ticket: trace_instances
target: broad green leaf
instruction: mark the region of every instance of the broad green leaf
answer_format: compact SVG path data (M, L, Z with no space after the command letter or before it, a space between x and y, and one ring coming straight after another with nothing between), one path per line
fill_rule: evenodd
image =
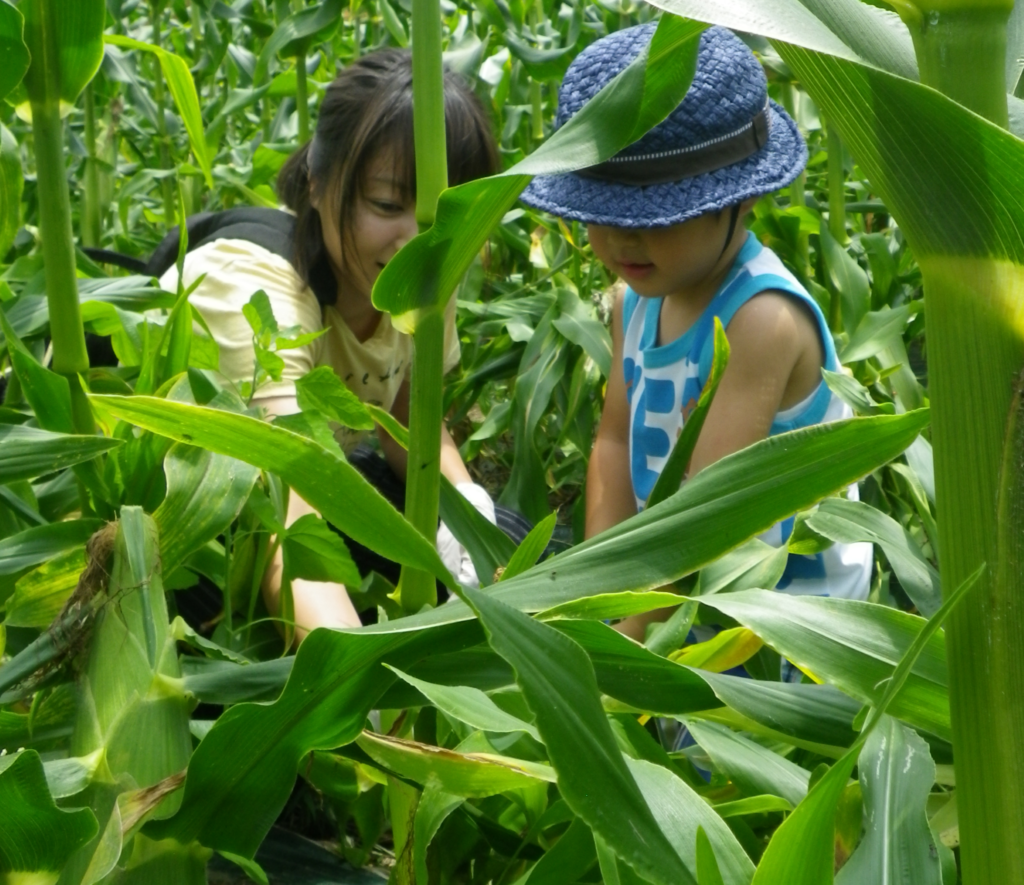
M715 812L724 819L748 815L757 815L775 812L788 812L792 810L792 804L778 796L764 795L735 800L714 805Z
M864 703L878 704L892 671L926 623L921 618L883 606L858 601L785 595L766 591L753 590L704 598L699 600L749 627L789 660ZM950 731L945 647L942 635L930 638L902 692L892 705L892 715L949 741Z
M493 596L521 610L536 612L592 595L659 588L714 561L718 557L782 519L842 489L895 456L913 440L927 421L927 411L902 415L860 418L817 426L764 440L713 464L686 483L680 491L654 507L494 588ZM371 632L416 629L470 618L469 608L460 602L451 602L437 609L364 629ZM640 558L633 551L644 550Z
M0 576L14 574L22 570L45 562L73 548L83 546L88 539L105 524L100 519L76 519L32 527L0 541Z
M703 827L698 828L696 840L696 853L697 877L699 885L725 885L723 880L712 845Z
M0 98L5 98L20 83L28 68L30 61L29 53L23 38L24 22L21 12L10 4L5 3L0 9Z
M901 585L922 614L929 618L942 604L940 579L938 572L923 555L918 545L907 531L890 516L864 503L835 498L823 501L816 512L807 518L807 524L816 532L836 542L845 543L868 541L881 546Z
M942 885L941 865L928 821L927 802L935 777L935 767L926 744L917 734L891 717L884 717L863 746L859 759L858 768L865 806L865 832L860 844L836 878L837 885L856 885L868 881L882 885Z
M10 131L4 126L0 125L0 255L6 255L9 250L20 227L21 211L21 200L24 182L19 145ZM3 19L13 14L10 7L5 4L5 8L0 10L0 58L4 57L5 50ZM0 93L4 84L0 81Z
M428 571L452 583L432 544L422 537L347 461L311 440L257 419L209 408L144 397L94 396L94 400L113 415L159 434L229 456L277 474L333 525L358 542L397 562Z
M300 10L287 17L277 28L264 45L257 60L252 79L254 84L259 86L263 85L270 61L279 53L287 55L294 55L305 52L308 47L318 40L328 40L341 23L342 0L326 0L322 4Z
M507 564L515 552L515 546L509 536L479 513L467 499L459 493L451 482L442 475L439 508L441 518L469 553L482 586L494 584L496 569Z
M896 14L852 0L721 0L658 0L652 5L675 14L790 43L851 60L861 59L881 68L911 79L917 79L917 65L910 35Z
M445 713L479 730L495 732L509 732L522 731L540 741L540 735L533 725L504 711L489 697L478 689L466 686L445 686L427 682L390 667L400 678L414 687L432 704Z
M99 437L53 433L35 428L13 425L0 425L0 446L4 452L0 462L0 483L4 484L49 474L91 459L122 444L122 440Z
M295 658L289 657L241 665L234 663L197 657L187 657L182 659L183 677L183 690L202 702L223 705L235 704L246 701L274 701L279 697L293 667Z
M84 546L72 549L56 556L22 577L17 581L13 595L6 602L5 625L42 628L49 626L54 621L77 586L79 578L87 563Z
M149 52L155 55L159 61L163 74L188 134L193 153L204 175L208 187L213 188L212 166L214 154L206 140L198 95L192 75L185 60L159 47L119 35L106 34L103 38L105 42L127 48Z
M678 104L692 81L699 35L704 27L670 16L663 16L650 47L612 81L569 122L526 159L503 174L445 190L438 201L435 224L404 247L383 269L374 286L374 305L389 312L406 331L416 324L402 316L417 309L442 307L492 231L533 175L568 171L601 162L629 144L661 120Z
M714 849L726 885L749 885L754 872L754 866L733 833L711 806L674 773L665 768L647 761L627 758L626 763L637 782L659 825L690 871L692 879L697 882L696 834L699 829L704 829Z
M600 702L595 672L584 650L560 632L498 601L492 593L469 590L465 593L477 611L491 646L516 670L516 679L536 719L536 723L558 777L559 791L572 810L627 863L652 882L676 885L695 881L655 819L617 745Z
M573 818L567 830L559 838L553 847L549 848L524 877L516 881L515 885L562 885L578 881L596 862L596 852L593 835L589 827L580 818Z
M450 794L434 786L429 786L424 789L417 806L414 824L413 845L414 856L413 863L417 882L428 882L427 853L430 844L447 817L465 801L463 797Z
M741 666L760 651L763 646L762 640L746 628L730 628L720 632L710 640L685 647L669 655L670 660L691 667L711 672L720 673Z
M312 749L333 749L351 742L361 733L368 712L396 677L378 663L383 661L405 669L437 649L437 636L408 634L370 635L364 631L344 632L320 629L312 632L299 647L284 691L274 704L239 703L224 713L196 749L190 761L181 811L172 819L148 825L147 830L154 838L174 837L184 842L196 839L209 848L229 851L244 857L252 857L290 795L301 762ZM472 622L448 633L446 648L454 649L480 641L479 626ZM244 673L259 665L239 666L220 662L217 669L233 674Z
M531 78L538 80L559 80L564 74L574 54L574 47L570 46L558 49L538 49L517 38L511 30L505 34L505 42L512 54L522 62Z
M796 807L807 794L810 773L782 756L716 723L693 720L687 720L687 724L694 738L710 757L718 770L749 796L767 794L780 796Z
M837 804L846 787L847 781L862 748L893 702L903 691L915 670L921 656L935 637L944 620L975 585L985 567L981 567L951 594L938 612L929 619L898 662L877 705L872 707L861 736L812 788L805 799L774 833L756 873L753 885L773 885L783 881L789 885L818 885L832 880L835 856L835 825Z
M700 676L713 690L721 702L747 719L766 727L780 736L845 748L851 745L858 736L851 726L862 705L828 685L809 685L759 681L741 677L701 672Z
M895 409L892 403L876 403L866 388L857 380L844 372L832 372L823 368L822 374L829 388L858 414L893 414Z
M646 502L647 508L660 503L679 489L687 473L692 455L705 420L729 361L730 347L720 320L716 315L714 319L713 358L710 373L693 410L687 418L674 447Z
M572 619L592 620L617 619L682 604L685 599L677 594L668 592L647 591L638 593L630 592L623 592L590 596L558 605L538 613L538 617L543 620Z
M296 381L296 393L299 406L303 411L318 411L330 420L350 428L360 430L372 430L374 426L374 419L366 407L329 366L320 366Z
M25 42L31 52L32 62L25 74L25 82L30 100L37 103L60 102L62 115L70 109L97 71L103 59L103 31L107 9L103 0L77 0L71 5L56 0L35 0L20 6L25 18Z
M788 560L788 553L782 548L775 548L756 538L731 551L702 569L700 574L699 595L704 595L748 589L773 589L784 573Z
M364 731L356 742L375 762L400 775L425 785L432 785L452 795L481 798L542 783L555 783L555 773L548 765L490 754L462 753L434 746Z
M177 444L170 449L163 463L167 481L167 494L153 515L160 532L161 556L166 571L176 568L185 558L225 531L242 510L259 472L246 463L193 446Z
M832 237L827 225L822 225L819 234L823 256L832 286L840 297L842 308L842 322L848 334L853 334L870 307L870 287L867 275L852 256ZM846 358L845 362L852 362L851 358Z
M0 872L11 882L54 882L70 854L93 837L97 830L96 818L89 809L64 810L57 807L49 790L39 754L32 749L8 759L0 759L0 807L4 812L4 826L0 828ZM31 873L52 873L52 879L41 876L34 879Z
M649 712L670 713L694 712L719 706L702 673L674 663L644 648L603 623L588 621L555 621L551 625L585 649L595 671L600 691L636 709Z
M850 341L839 355L841 363L847 364L875 356L902 336L908 321L922 309L923 301L916 301L895 308L885 307L878 311L871 311L864 313L851 333Z
M404 48L409 45L409 37L400 19L391 4L386 0L380 0L379 8L386 27L393 38L398 45Z
M605 325L593 316L592 308L588 308L574 291L562 288L558 293L557 300L560 313L552 322L555 329L575 344L581 347L594 362L604 377L609 377L612 370L612 344L610 335Z
M503 580L514 577L535 565L550 541L557 519L557 513L552 513L534 527L516 550L499 580Z
M775 832L753 878L753 885L777 885L784 882L788 885L824 885L833 881L834 857L834 842L836 807L858 757L860 742L833 765L814 786L803 801Z
M301 578L314 581L329 581L352 587L358 587L362 580L343 539L315 514L306 514L288 528L282 543L285 574L290 578Z

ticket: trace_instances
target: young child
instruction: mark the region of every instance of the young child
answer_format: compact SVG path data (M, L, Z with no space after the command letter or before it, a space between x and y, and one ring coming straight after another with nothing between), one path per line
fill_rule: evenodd
M768 436L851 415L823 382L820 369L837 370L838 364L830 331L818 306L780 260L744 228L744 219L759 197L792 183L806 164L807 150L794 122L767 95L766 78L754 55L731 31L713 26L702 34L695 77L686 97L663 122L607 162L574 173L537 177L522 195L526 204L586 224L593 253L629 285L613 311L614 367L588 469L586 535L590 537L641 511L708 377L713 353L714 317L720 317L730 342L731 358L688 467L691 476L721 458ZM559 93L558 125L563 124L640 53L655 31L653 23L616 32L592 44L570 65ZM794 593L866 598L872 559L871 544L838 545L814 556L791 556L779 588ZM761 536L778 547L789 537L793 520L786 520ZM657 614L624 623L623 630L638 639Z

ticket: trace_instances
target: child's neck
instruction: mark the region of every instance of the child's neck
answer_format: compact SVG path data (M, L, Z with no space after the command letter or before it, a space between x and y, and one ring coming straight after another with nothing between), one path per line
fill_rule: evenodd
M335 304L335 309L357 340L363 343L373 336L379 324L382 313L374 307L369 297L361 297L339 285L338 294Z
M738 254L747 240L747 231L741 227L736 233L709 275L698 283L683 290L667 294L663 297L659 318L656 346L661 346L676 340L686 333L697 321L714 298L720 287L731 270Z

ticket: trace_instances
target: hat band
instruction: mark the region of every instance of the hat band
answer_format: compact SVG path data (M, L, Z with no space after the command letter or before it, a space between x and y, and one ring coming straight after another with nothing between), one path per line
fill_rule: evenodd
M721 169L751 157L764 146L768 138L770 127L767 101L765 106L751 121L738 131L697 145L677 150L637 156L616 156L603 163L577 170L576 175L634 186L643 186L670 183Z

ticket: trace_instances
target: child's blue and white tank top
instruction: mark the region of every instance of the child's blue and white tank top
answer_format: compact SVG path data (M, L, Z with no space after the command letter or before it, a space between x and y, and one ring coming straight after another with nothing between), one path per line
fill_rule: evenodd
M831 334L819 307L772 251L764 247L750 232L725 280L699 319L682 336L666 344L656 345L662 298L642 298L628 288L623 304L623 368L630 409L629 453L632 483L638 511L642 510L690 412L695 408L712 366L714 317L726 327L740 307L759 293L770 290L787 293L805 305L816 318L825 354L825 368L836 372L839 366ZM795 594L864 599L868 595L873 551L870 543L835 545L815 555L791 555L778 589ZM797 405L776 414L769 435L853 416L851 411L822 381L813 393ZM763 532L760 539L776 547L784 544L793 529L792 517ZM856 485L849 487L849 498L857 500Z

